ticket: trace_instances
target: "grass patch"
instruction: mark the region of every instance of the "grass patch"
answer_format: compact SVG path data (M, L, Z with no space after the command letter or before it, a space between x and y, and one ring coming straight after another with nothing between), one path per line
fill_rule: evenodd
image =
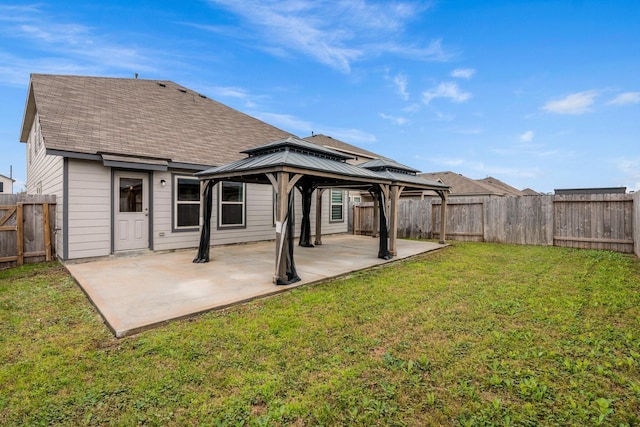
M0 272L0 425L264 425L640 425L640 264L635 257L609 252L487 244L457 243L445 250L251 303L181 321L117 341L64 269L57 263L33 265Z

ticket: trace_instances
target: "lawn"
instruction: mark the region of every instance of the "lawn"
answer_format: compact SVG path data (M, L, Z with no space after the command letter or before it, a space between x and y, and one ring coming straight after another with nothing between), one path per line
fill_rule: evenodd
M458 243L444 250L254 302L164 325L131 337L115 340L71 277L56 263L33 265L0 272L0 425L321 425L640 425L640 263L634 256L598 251L486 244Z

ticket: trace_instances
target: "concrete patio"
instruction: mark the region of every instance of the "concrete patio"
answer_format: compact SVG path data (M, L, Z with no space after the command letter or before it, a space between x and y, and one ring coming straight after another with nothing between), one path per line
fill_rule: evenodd
M275 265L275 250L273 241L211 248L211 262L202 264L191 263L197 250L191 250L126 257L118 257L78 264L67 263L66 267L96 307L115 335L121 337L132 334L169 320L185 317L289 290L296 287L318 282L359 270L439 249L446 245L429 242L405 240L397 240L398 255L389 262L376 258L378 240L367 236L336 235L323 237L323 245L312 248L295 247L295 261L298 274L302 280L292 285L276 286L272 281Z

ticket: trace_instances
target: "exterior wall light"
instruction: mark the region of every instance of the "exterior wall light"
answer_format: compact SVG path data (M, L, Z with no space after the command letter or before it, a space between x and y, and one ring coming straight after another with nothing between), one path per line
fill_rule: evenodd
M166 186L166 181L165 179L161 179L160 182L161 186L164 187Z

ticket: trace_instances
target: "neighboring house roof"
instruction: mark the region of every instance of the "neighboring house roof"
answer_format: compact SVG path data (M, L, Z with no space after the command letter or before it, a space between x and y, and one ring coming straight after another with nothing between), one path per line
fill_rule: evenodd
M423 173L419 175L433 181L438 181L450 186L450 196L463 195L501 195L503 194L493 187L480 182L450 171L443 171L445 172Z
M314 135L303 138L302 139L312 142L316 144L352 155L355 157L361 156L366 158L365 161L369 159L381 158L382 156L372 152L328 136L321 134L314 134Z
M26 142L37 110L45 146L48 152L63 155L83 154L88 156L105 154L143 158L160 159L157 167L167 167L163 162L208 166L224 164L242 157L241 151L259 144L287 137L291 134L170 81L137 79L32 74L22 127L20 141ZM104 161L118 162L112 158Z
M0 174L0 178L3 178L12 182L15 182L15 180L11 178L4 175Z
M449 171L443 172L427 173L419 174L428 179L445 183L451 187L450 196L462 195L465 196L484 196L488 195L505 196L520 196L525 195L525 193L493 177L489 177L482 179L474 180L463 175Z
M582 195L589 194L626 194L626 187L603 187L601 188L585 188L563 189L555 189L554 191L555 195L574 195L578 194Z
M524 195L530 196L534 196L543 195L543 193L538 192L530 188L526 188L521 191L525 194Z
M489 185L494 187L500 191L504 191L504 195L508 195L521 196L525 194L521 191L509 185L498 179L489 176L489 177L482 179L476 181L478 181Z

